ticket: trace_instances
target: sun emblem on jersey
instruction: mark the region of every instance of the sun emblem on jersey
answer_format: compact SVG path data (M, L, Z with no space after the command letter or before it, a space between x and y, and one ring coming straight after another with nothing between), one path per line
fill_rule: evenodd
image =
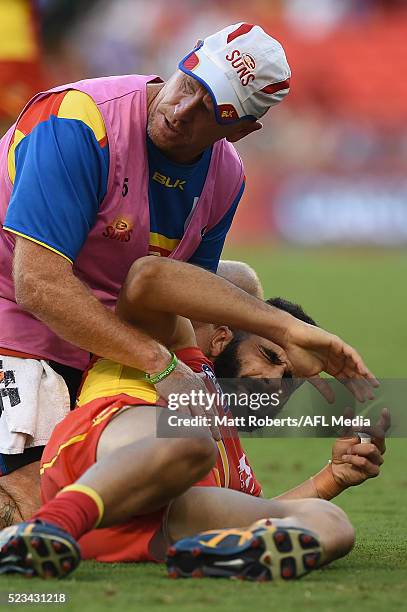
M131 238L133 232L133 228L131 222L126 219L121 217L117 217L113 222L107 225L102 235L107 238L115 240L122 242L129 242Z

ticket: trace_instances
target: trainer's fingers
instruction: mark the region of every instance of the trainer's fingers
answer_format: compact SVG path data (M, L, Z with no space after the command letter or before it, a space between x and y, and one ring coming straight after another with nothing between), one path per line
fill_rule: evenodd
M211 407L209 411L207 411L207 413L210 418L211 423L210 427L212 434L213 438L217 441L220 441L222 438L219 427L216 424L216 420L217 412L215 407Z
M318 374L318 376L311 377L307 379L310 384L316 388L319 393L324 397L329 404L333 404L335 401L335 394L331 386L327 380L322 378Z
M357 373L367 381L369 385L375 388L381 385L380 384L376 377L373 374L367 367L362 358L356 350L348 344L344 344L343 351L346 357L345 368L349 368L353 372Z
M210 427L212 435L215 441L220 441L222 438L219 428L216 424L216 416L212 410L210 416L211 421L211 425Z
M349 378L342 375L338 377L338 379L359 402L364 402L365 400L364 396L359 387L355 384L355 380L353 378Z
M372 388L368 382L364 379L360 377L358 378L349 378L341 377L341 382L359 402L363 403L367 400L371 400L375 398Z
M196 404L191 403L190 407L190 411L193 416L203 417L210 422L209 428L215 441L221 441L221 436L219 428L216 425L215 415L212 409L207 410L208 405L204 403L200 402Z
M210 420L210 429L213 437L215 441L220 441L222 438L219 428L216 424L216 420L214 411L211 408L210 410L205 412L205 414Z
M373 477L377 476L380 472L380 467L370 461L366 457L362 457L357 455L348 455L346 454L342 456L342 460L347 463L351 464L357 468L369 477Z
M343 342L340 338L336 338L332 343L332 350L334 357L334 361L341 362L341 366L335 374L336 378L342 382L345 380L363 380L367 387L375 388L379 386L379 382L366 366L358 352L351 346ZM361 390L350 384L350 390L359 401L364 401L363 397L370 399L367 390L362 387Z

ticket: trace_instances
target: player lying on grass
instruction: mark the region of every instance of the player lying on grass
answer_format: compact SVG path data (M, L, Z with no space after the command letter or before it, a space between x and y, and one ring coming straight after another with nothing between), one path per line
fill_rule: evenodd
M160 382L153 386L143 373L100 358L90 367L79 397L80 407L58 425L45 451L42 462L42 492L45 504L34 517L37 522L28 522L2 532L3 547L0 557L0 571L47 576L67 575L79 562L78 539L84 557L107 561L132 561L163 560L167 544L207 529L221 529L214 539L220 543L228 535L242 544L237 547L211 545L212 560L201 557L220 575L244 575L258 579L282 576L286 578L297 576L347 553L353 545L353 529L344 513L339 508L317 497L332 497L351 484L357 484L378 473L382 459L380 449L374 444L360 446L358 437L347 440L341 451L336 444L339 460L311 480L275 500L259 499L261 491L244 454L237 435L231 428L213 429L216 445L207 430L201 428L193 438L190 430L178 431L178 438L160 438L156 436L157 420L168 413L159 396ZM198 348L191 323L176 313L203 320L216 320L239 326L253 334L258 330L267 335L267 314L272 308L258 299L249 302L254 306L247 314L241 312L247 294L209 273L184 263L148 258L134 263L118 303L119 316L143 329L177 352L181 359L197 372L205 373L208 388L214 390L211 363ZM250 337L250 345L257 356L257 369L251 375L274 379L296 373L282 349L265 338ZM195 559L181 571L188 573L197 572L198 544L182 559ZM271 516L272 526L228 532L228 528L241 528ZM217 553L229 551L239 563L219 567ZM178 553L176 548L170 550L176 565Z

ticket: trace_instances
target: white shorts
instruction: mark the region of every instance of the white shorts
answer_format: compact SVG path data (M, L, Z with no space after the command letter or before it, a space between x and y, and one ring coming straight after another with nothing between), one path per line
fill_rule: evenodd
M7 454L20 454L27 448L46 445L54 428L65 416L70 410L70 403L68 390L64 379L52 369L50 365L44 360L27 359L0 355L0 453Z

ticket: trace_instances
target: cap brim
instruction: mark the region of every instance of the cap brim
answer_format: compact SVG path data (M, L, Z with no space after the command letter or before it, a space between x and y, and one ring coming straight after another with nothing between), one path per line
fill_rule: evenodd
M246 115L233 87L222 70L207 56L202 48L204 43L202 43L196 48L180 61L178 66L181 71L195 79L203 85L211 96L213 102L216 120L219 124L232 124L240 121L244 119L257 119L252 115Z

